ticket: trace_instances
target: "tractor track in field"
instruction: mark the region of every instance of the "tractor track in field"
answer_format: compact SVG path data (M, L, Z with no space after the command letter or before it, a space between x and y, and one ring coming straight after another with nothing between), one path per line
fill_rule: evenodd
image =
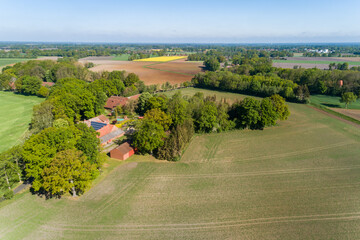
M241 227L272 224L308 222L323 221L349 221L360 220L360 212L352 212L348 213L313 214L311 215L289 216L278 217L258 218L227 221L195 223L183 223L161 224L148 224L140 225L134 224L112 225L67 225L47 226L43 226L43 228L49 231L63 231L86 232L109 232L138 231L170 231L189 230L212 229L224 228Z
M359 169L360 165L353 165L355 166L333 168L335 167L312 168L289 169L284 170L264 171L251 172L239 173L227 173L209 174L205 174L183 175L156 175L150 176L146 179L179 179L177 178L184 179L188 179L211 178L234 177L247 177L256 176L275 175L286 174L309 173L318 172L339 171L343 171L355 169Z

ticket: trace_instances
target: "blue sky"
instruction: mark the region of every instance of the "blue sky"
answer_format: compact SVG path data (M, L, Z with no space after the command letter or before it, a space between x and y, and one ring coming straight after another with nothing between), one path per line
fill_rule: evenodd
M138 42L143 43L156 42L167 43L263 43L300 42L360 42L360 0L354 0L305 0L293 1L289 0L215 1L211 0L203 1L192 0L170 1L155 0L147 1L83 0L44 1L40 0L0 0L0 41L45 41L68 42Z

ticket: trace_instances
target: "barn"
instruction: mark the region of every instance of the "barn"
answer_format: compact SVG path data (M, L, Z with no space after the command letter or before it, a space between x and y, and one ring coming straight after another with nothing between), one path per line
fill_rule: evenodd
M134 154L135 152L134 147L133 149L127 141L116 148L110 151L110 157L115 159L124 160L125 160Z

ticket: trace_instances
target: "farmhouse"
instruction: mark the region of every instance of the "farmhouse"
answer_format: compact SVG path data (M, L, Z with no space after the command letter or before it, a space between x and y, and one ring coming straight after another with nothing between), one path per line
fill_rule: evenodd
M127 141L116 148L110 151L110 157L113 158L121 160L125 160L134 154L135 152L134 147L133 149Z
M101 115L88 120L83 121L89 127L93 127L99 134L97 137L101 140L101 145L105 145L122 136L126 133L122 130L113 125L109 124L109 119L104 116L105 115Z
M134 100L138 99L141 94L138 94L133 96L127 97L115 96L111 96L107 101L105 107L107 109L113 110L116 106L123 106L130 100Z

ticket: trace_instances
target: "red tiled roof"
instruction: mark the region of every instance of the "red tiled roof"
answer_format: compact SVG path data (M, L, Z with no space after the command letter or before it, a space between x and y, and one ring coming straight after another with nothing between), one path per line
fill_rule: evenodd
M55 83L51 82L42 82L42 86L48 87L52 87Z
M109 97L106 103L105 108L110 109L116 108L114 107L121 105L119 106L123 106L130 100L134 100L138 99L141 94L139 94L132 96L128 97L114 96Z
M128 153L133 150L134 150L130 145L128 142L126 142L122 144L115 149L119 151L122 153L123 154L124 154Z
M120 105L123 106L125 105L128 99L126 97L112 96L109 98L108 99L106 103L105 108L111 109L115 108L115 107Z

